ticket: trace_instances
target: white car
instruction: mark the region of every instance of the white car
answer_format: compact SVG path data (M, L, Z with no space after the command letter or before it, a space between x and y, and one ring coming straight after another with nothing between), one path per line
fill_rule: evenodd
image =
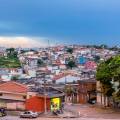
M36 112L28 111L24 111L26 112L22 112L20 115L20 118L37 118L38 117L38 113Z

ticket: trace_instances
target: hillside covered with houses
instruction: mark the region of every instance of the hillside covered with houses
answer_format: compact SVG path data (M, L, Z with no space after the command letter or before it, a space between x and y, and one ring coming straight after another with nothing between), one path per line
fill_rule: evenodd
M97 87L96 74L98 66L103 62L118 54L119 52L118 50L110 49L102 47L90 46L71 45L67 46L59 45L60 46L55 46L47 48L32 48L28 49L18 48L5 48L1 47L0 50L0 106L8 109L17 110L32 110L37 111L44 112L45 109L49 110L51 105L51 100L58 98L60 99L60 105L65 102L80 103L87 103L91 101L97 102L97 98L100 98L97 95ZM46 109L44 105L46 101ZM46 96L46 99L43 98Z

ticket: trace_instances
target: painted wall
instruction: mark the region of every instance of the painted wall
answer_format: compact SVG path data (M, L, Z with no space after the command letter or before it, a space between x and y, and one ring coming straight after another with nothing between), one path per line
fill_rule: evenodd
M1 93L3 94L0 96L0 99L4 99L15 100L25 101L24 96L26 95L22 94L24 95L20 94L16 94L10 93L4 93L0 92Z
M40 97L35 96L31 98L26 100L26 106L25 104L26 110L29 110L37 112L44 112L44 98L40 98ZM50 99L47 99L47 103L46 101L47 105L47 110L50 110Z
M0 107L4 107L9 110L25 110L25 102L16 101L12 100L1 100L0 98Z
M76 81L80 79L79 77L71 76L73 75L69 75L65 77L63 77L61 78L56 80L57 85L59 83L65 83L65 80L67 82L71 82Z

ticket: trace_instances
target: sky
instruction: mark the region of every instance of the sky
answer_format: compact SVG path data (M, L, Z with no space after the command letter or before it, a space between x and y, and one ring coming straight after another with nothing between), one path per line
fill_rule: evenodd
M48 45L48 41L49 39L51 45L56 44L106 44L111 46L114 45L120 45L120 0L0 0L0 45L29 46L41 46Z

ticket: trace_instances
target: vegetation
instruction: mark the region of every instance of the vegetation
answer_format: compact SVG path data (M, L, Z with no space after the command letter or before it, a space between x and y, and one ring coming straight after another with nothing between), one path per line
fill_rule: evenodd
M107 45L103 44L99 45L88 45L85 47L91 48L92 47L98 49L109 49L109 47Z
M66 96L71 96L73 92L73 88L70 86L65 86L64 92L68 95Z
M8 48L7 50L6 48L7 56L7 57L12 58L17 58L17 54L18 54L15 50L14 48Z
M18 59L14 58L10 58L0 57L0 68L16 68L21 67L20 61Z
M114 102L114 104L119 103L120 103L120 56L116 56L116 57L111 58L106 61L103 62L98 66L97 71L96 77L99 82L100 82L101 86L101 92L103 93L104 97L104 104L106 104L106 98L108 99L108 103L107 103L109 107L109 99L112 98ZM116 87L115 83L119 83L118 84Z
M109 50L120 51L120 48L118 46L114 46L108 49L111 49Z
M73 48L68 48L67 51L68 53L72 54L73 52Z
M27 50L20 50L21 55L22 54L27 52Z
M94 58L94 59L96 63L100 62L100 56L97 56L97 54Z
M38 66L39 67L44 66L44 62L40 59L39 58L37 62Z
M71 54L69 57L68 59L67 57L67 64L66 65L67 67L73 69L71 68L76 67L76 64L74 56L72 56L73 50L73 48L67 48L67 50L66 51Z
M67 65L67 67L73 69L71 68L76 67L76 65L75 61L71 60L70 60Z
M107 49L115 51L119 51L120 53L120 48L117 46L113 46L111 47L104 44L100 44L102 45L86 45L85 47L89 48L93 47L91 48L102 49Z
M77 103L77 99L76 94L77 96L76 92L77 94L77 88L74 87L69 84L70 85L65 85L64 91L66 95L66 96L70 98L71 96L71 102L73 103Z
M17 56L17 53L14 48L10 48L6 50L7 53L7 57L0 57L0 68L16 68L21 67L20 61L19 60Z
M12 76L11 80L13 81L17 81L19 77L20 76L15 75L17 76Z

